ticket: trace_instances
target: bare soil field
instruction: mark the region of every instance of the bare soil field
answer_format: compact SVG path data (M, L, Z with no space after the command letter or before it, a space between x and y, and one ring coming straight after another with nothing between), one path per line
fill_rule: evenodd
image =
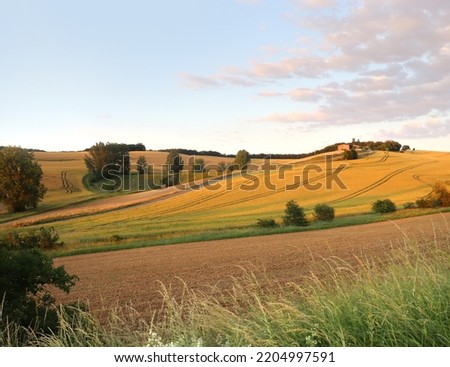
M182 290L182 280L192 289L207 291L216 286L225 289L231 286L231 277L242 277L246 269L282 283L301 281L304 276L325 271L325 259L335 256L357 266L360 259L385 256L394 248L398 248L406 239L417 240L421 243L432 243L436 238L448 240L450 229L450 213L446 213L357 226L316 231L236 239L184 244L75 256L55 259L55 265L64 265L69 273L78 275L80 280L70 295L64 295L59 298L62 302L89 301L92 311L106 310L118 304L130 303L139 311L144 313L152 307L159 307L161 303L161 283L172 288L172 292L176 297Z

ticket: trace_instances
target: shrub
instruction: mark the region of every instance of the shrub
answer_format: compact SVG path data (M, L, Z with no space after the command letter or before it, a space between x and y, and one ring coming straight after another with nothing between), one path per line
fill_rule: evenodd
M36 248L44 250L49 250L56 249L60 248L64 246L64 242L60 241L60 237L53 227L48 228L42 227L38 231L18 232L14 232L8 233L5 237L3 241L10 249L27 249Z
M274 219L270 218L271 219L258 219L257 226L261 228L273 228L278 226L278 225Z
M286 203L285 215L283 218L283 224L286 226L307 226L308 222L305 215L304 209L298 205L296 201L291 200Z
M408 202L404 204L403 207L405 209L412 209L416 208L416 204L412 202Z
M317 220L322 221L326 221L333 220L335 216L335 209L325 204L317 204L314 209L314 215L316 219Z
M378 200L372 204L372 211L375 213L386 213L395 212L397 209L395 203L388 199L384 199L386 200Z
M416 201L417 207L422 208L428 208L445 207L450 206L450 193L446 186L443 182L436 182L432 187L432 192L423 198Z

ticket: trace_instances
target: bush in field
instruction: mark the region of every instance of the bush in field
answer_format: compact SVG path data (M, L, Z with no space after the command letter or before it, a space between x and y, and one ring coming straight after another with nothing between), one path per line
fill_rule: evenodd
M436 182L432 187L432 192L423 198L416 201L417 207L422 208L428 208L445 207L450 206L450 193L446 186L443 182Z
M408 202L404 204L403 207L405 209L412 209L416 208L416 204L412 202Z
M42 252L41 248L53 248L60 245L59 238L53 230L41 229L40 233L10 235L0 240L0 329L12 323L23 328L23 333L27 330L32 330L39 333L44 333L57 330L58 322L55 303L55 299L50 292L48 285L68 293L78 278L73 275L69 275L62 266L54 268L52 259Z
M390 199L387 199L383 200L378 200L372 204L372 211L375 213L387 213L394 212L398 209L397 208L394 202L393 203Z
M42 227L37 231L19 232L14 232L6 234L3 242L8 244L9 247L17 250L26 249L37 248L43 250L49 250L56 249L60 248L64 246L64 242L60 241L59 235L53 227L48 228Z
M275 220L271 218L272 219L258 219L257 226L261 228L271 228L278 227L278 225Z
M307 226L308 222L303 208L298 205L296 201L291 200L286 203L285 216L283 216L283 224L286 226Z
M317 204L314 209L314 215L316 219L316 220L323 221L329 221L334 219L335 217L335 209L325 204Z

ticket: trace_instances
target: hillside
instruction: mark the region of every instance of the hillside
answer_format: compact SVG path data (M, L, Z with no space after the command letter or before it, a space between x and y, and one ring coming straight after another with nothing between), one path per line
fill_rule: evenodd
M287 200L294 200L307 209L308 216L316 203L326 203L334 207L338 217L370 212L371 203L378 199L391 198L398 206L425 196L430 190L430 185L437 180L450 183L449 153L419 151L400 153L379 151L354 161L334 161L327 167L326 154L300 160L274 161L271 173L261 169L248 171L241 175L237 172L223 180L211 181L209 185L178 189L172 188L119 196L109 196L86 190L81 183L84 169L81 153L36 153L36 157L42 165L49 194L41 207L45 208L60 207L63 212L54 211L45 213L51 217L28 217L24 220L38 226L43 222L55 227L71 249L102 246L117 247L136 242L142 243L191 235L244 228L254 225L258 218L274 218L280 221ZM164 163L165 153L145 152L148 162ZM76 190L69 194L61 181L61 171L68 171L67 178ZM207 162L216 163L224 158L210 157ZM2 224L2 231L6 231L13 221ZM262 164L262 160L254 160L253 164Z

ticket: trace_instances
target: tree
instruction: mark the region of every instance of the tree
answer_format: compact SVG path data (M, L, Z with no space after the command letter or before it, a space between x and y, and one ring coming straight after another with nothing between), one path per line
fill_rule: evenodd
M248 164L251 160L251 158L249 152L245 150L239 150L237 154L234 161L234 166L238 169L242 170L246 169Z
M298 205L296 201L291 200L286 203L285 216L283 216L283 224L286 226L307 226L308 222L305 215L304 209Z
M227 163L224 161L222 161L217 164L218 173L219 172L221 172L222 173L226 171L228 167Z
M317 204L314 209L314 215L316 219L316 220L323 221L328 221L333 220L335 216L335 209L325 204Z
M408 145L403 145L401 149L401 151L406 151L411 150L410 146Z
M114 173L119 173L128 174L130 171L130 161L129 148L127 144L108 143L106 144L99 142L92 146L89 150L89 155L84 156L86 167L93 176L93 180L97 181L103 178L109 178L114 177Z
M139 174L144 174L148 166L145 156L141 155L138 157L137 164L137 170Z
M68 293L78 279L75 275L69 275L63 266L55 268L52 259L41 251L43 244L48 248L54 248L63 245L59 240L59 236L52 230L42 229L37 233L15 233L0 239L0 298L2 302L0 317L0 324L12 322L25 328L40 332L56 331L58 320L55 307L55 299L52 295L48 286L52 286Z
M196 158L194 162L193 169L194 172L203 172L205 168L205 163L204 159L200 158Z
M6 147L0 151L0 201L4 203L9 212L21 212L31 208L36 208L38 204L43 198L47 190L42 182L43 174L41 167L35 160L33 153L19 147Z
M388 140L384 142L385 150L392 151L400 151L400 149L402 145L398 142L392 140Z
M145 145L141 143L136 143L138 144L127 144L129 151L146 151L146 149Z
M358 154L356 150L355 149L351 149L349 150L345 150L344 153L343 158L346 160L354 160L358 158Z
M168 172L166 180L166 184L169 186L178 184L180 181L180 174L184 166L184 162L181 156L177 150L171 150L168 155L166 160L167 168Z

